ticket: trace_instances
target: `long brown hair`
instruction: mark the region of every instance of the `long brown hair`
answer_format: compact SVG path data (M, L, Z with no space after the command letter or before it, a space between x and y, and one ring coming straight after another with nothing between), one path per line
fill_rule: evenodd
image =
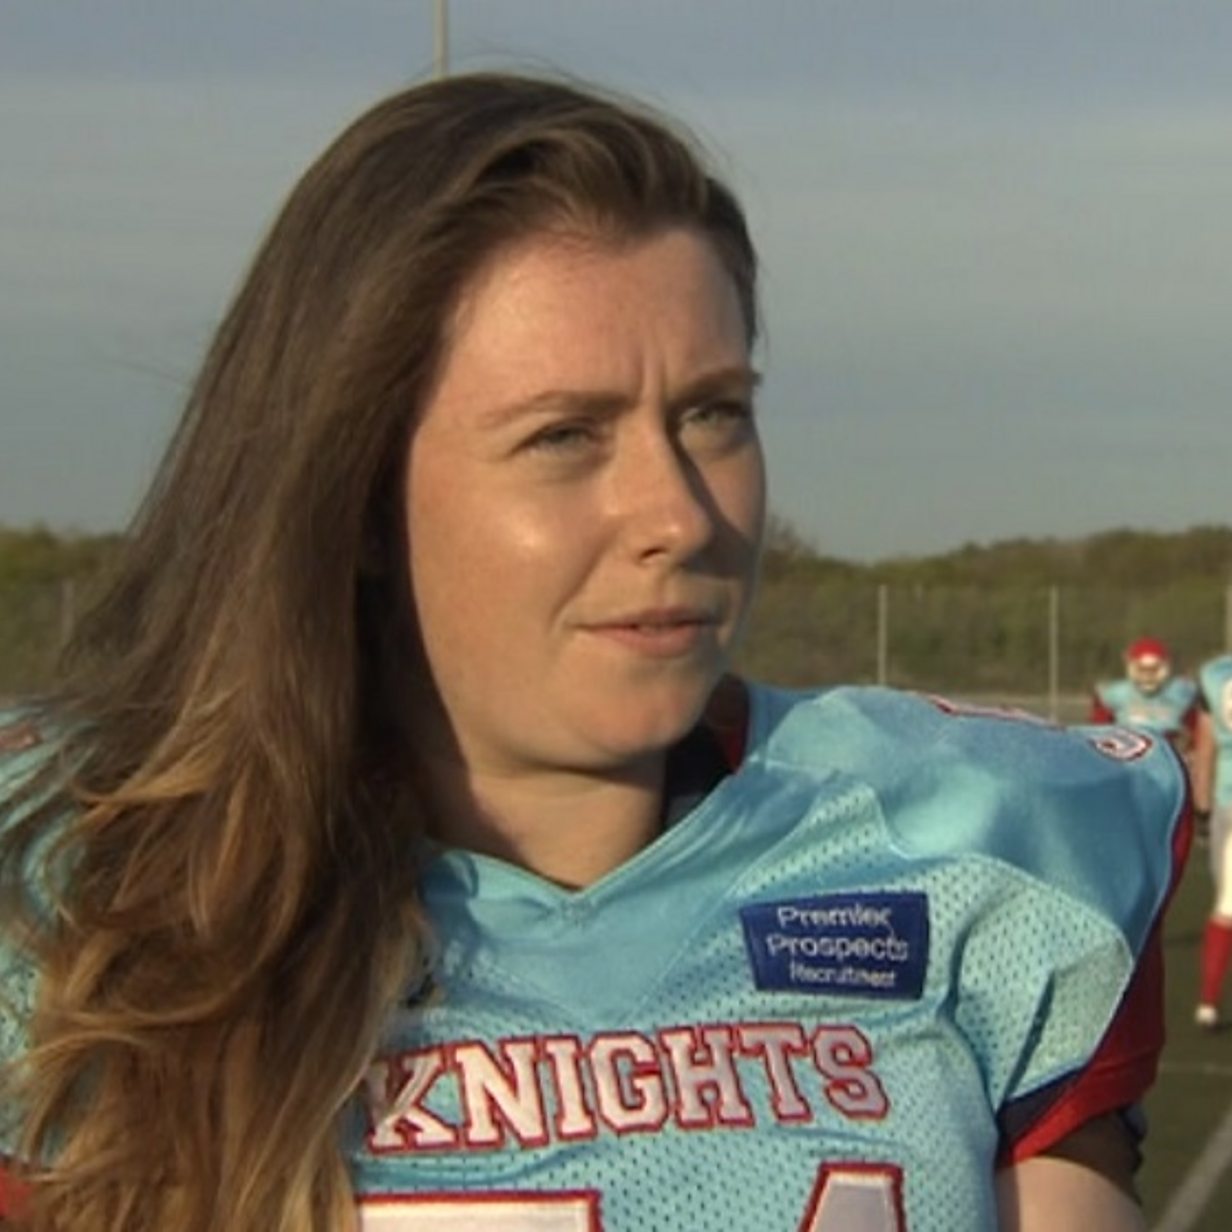
M346 130L300 180L264 242L207 355L166 458L136 519L109 590L81 626L70 653L68 683L50 707L58 753L0 843L8 931L40 973L28 1051L15 1071L30 1189L27 1219L33 1229L145 1232L326 1232L350 1226L352 1199L338 1144L337 1119L375 1049L390 1006L425 958L415 890L423 803L409 774L397 694L414 638L397 513L408 435L441 353L460 290L498 246L545 227L620 239L677 224L711 238L740 292L751 339L755 331L755 256L734 197L703 169L689 142L641 109L557 82L479 74L412 88L377 105Z

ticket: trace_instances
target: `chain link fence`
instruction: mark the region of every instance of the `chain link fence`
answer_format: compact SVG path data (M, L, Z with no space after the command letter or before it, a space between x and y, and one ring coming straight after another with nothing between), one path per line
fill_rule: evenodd
M1169 643L1177 672L1190 672L1209 656L1232 644L1232 588L1216 581L1145 590L1043 585L1012 587L881 585L867 582L811 584L781 578L761 591L739 666L751 676L790 686L837 682L876 683L1022 705L1065 721L1082 717L1093 681L1123 674L1123 648L1136 637L1149 633Z

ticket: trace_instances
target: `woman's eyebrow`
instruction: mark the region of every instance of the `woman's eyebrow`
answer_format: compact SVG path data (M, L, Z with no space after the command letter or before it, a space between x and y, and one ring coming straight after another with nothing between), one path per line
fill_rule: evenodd
M480 427L486 429L498 429L518 420L529 416L563 412L592 415L609 415L627 406L629 401L625 392L579 389L547 389L525 398L491 408L479 417Z
M762 374L745 363L718 369L704 374L691 381L682 389L672 394L668 403L674 407L686 406L697 400L718 395L732 395L751 396L762 382Z
M524 417L542 414L563 412L593 416L609 416L629 406L630 400L626 392L613 390L560 388L544 390L525 398L491 408L480 417L480 426L485 429L499 429ZM669 396L668 404L673 407L685 405L700 398L722 393L738 392L748 396L761 384L761 374L747 365L740 364L721 368L702 374Z

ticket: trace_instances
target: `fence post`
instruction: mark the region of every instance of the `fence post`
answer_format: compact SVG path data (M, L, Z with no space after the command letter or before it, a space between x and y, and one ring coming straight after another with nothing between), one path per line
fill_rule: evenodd
M71 576L61 578L59 602L59 647L62 651L67 644L72 632L76 617L76 579Z
M884 687L888 680L888 630L889 606L888 585L882 581L878 586L877 623L877 684Z
M1058 586L1054 584L1049 589L1049 668L1048 690L1050 718L1055 722L1059 717L1060 649L1060 591Z
M439 79L449 76L449 44L448 29L449 25L448 0L435 0L434 9L434 76Z

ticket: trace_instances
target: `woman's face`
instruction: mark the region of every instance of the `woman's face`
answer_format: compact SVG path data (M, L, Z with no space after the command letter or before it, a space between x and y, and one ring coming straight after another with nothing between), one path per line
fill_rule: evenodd
M604 771L656 755L693 726L726 663L751 599L764 515L764 465L752 412L754 379L737 291L709 242L690 230L674 229L623 244L542 234L502 250L485 265L462 298L438 378L425 403L410 445L405 496L411 586L417 622L438 699L419 705L416 729L428 749L456 746L471 771L516 775L545 770Z

